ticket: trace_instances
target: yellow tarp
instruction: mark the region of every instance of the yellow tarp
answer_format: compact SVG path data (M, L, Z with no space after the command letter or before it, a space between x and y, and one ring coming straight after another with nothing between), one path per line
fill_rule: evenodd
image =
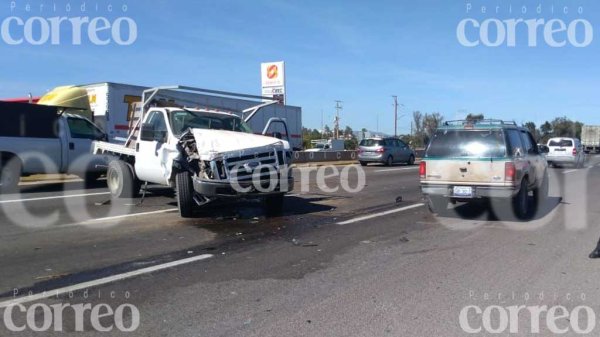
M62 87L57 87L40 98L37 104L73 108L68 110L69 113L77 114L86 117L91 120L93 120L93 114L91 110L87 91L83 88L74 86L60 86Z

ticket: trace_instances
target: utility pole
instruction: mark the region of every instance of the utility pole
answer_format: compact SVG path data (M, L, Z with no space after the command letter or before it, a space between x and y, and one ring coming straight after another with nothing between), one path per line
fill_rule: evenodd
M398 107L397 96L395 95L393 95L394 103L394 136L397 137L397 119L398 121L397 112Z
M336 104L335 108L336 110L336 115L334 119L334 131L335 139L339 139L339 126L340 116L340 112L343 108L341 104L343 102L339 100L335 100Z
M321 138L324 138L324 124L323 109L321 109Z

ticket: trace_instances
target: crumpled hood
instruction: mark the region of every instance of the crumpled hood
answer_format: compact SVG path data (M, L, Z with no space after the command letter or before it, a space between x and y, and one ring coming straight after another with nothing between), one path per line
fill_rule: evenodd
M217 153L222 153L260 147L264 147L277 144L288 149L289 146L286 141L271 137L247 133L221 130L199 129L192 129L192 132L196 141L197 148L200 155L207 155Z

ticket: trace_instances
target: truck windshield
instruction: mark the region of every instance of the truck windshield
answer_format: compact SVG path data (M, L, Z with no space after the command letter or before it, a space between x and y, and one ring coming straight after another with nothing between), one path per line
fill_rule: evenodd
M170 120L174 135L178 136L190 128L208 129L234 131L239 132L252 133L252 129L239 117L216 113L203 112L184 110L178 110L170 112Z
M426 153L425 157L504 157L506 152L504 138L502 132L498 130L437 130L433 136Z

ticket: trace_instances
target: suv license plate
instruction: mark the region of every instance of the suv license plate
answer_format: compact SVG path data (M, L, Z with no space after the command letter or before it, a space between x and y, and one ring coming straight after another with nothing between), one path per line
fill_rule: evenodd
M453 189L453 194L454 196L465 197L472 197L473 193L472 191L472 187L458 186L454 186Z

